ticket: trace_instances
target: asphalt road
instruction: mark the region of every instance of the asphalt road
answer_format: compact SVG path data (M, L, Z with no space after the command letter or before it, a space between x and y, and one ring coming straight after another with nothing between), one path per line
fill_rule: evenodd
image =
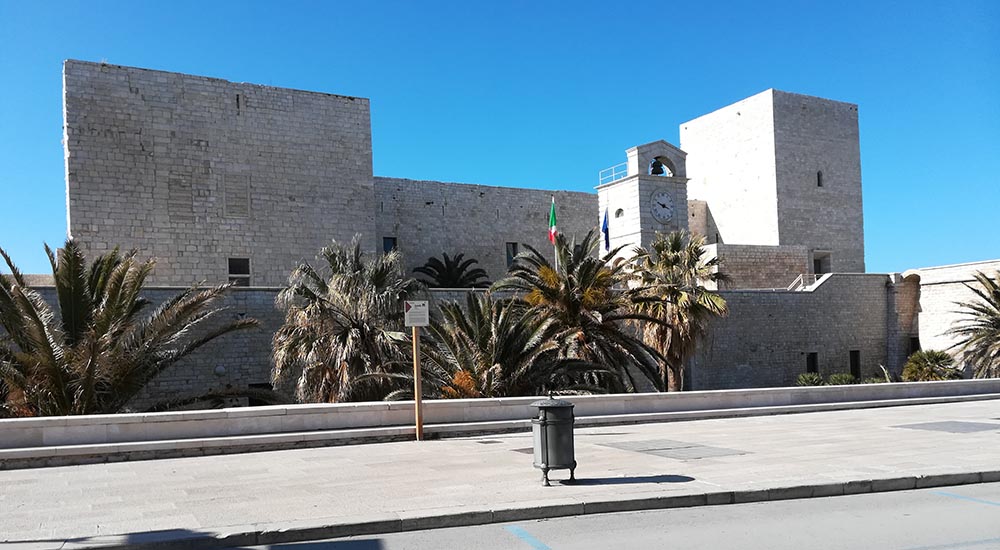
M669 510L581 516L545 520L444 529L258 547L273 550L387 550L482 549L541 550L578 549L763 550L850 549L909 550L1000 549L1000 484L996 483L910 491Z

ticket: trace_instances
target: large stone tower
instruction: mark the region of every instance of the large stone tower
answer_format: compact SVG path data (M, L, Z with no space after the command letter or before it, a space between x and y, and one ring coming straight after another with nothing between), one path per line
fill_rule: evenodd
M712 221L712 235L706 234L710 242L749 245L804 245L810 253L809 265L814 272L864 272L863 218L857 105L770 89L683 124L680 128L681 146L687 153L690 198L707 204L706 218Z
M603 222L606 211L609 222L610 248L626 245L622 252L623 257L631 254L631 245L649 246L657 232L666 232L688 228L687 221L688 209L687 198L686 153L678 148L661 140L628 149L624 176L598 186L599 222Z

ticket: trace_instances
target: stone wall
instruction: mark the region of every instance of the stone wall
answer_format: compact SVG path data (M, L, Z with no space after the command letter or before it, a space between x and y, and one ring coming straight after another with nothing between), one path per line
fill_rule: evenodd
M768 246L713 244L706 246L706 258L718 257L721 263L720 271L729 276L731 280L721 286L727 289L765 289L769 288L786 289L800 275L811 271L809 251L805 246ZM711 282L706 286L715 287Z
M774 116L770 89L682 124L680 128L680 148L687 152L688 199L708 202L722 242L735 244L780 245L775 179Z
M863 273L864 269L863 218L857 105L774 90L768 90L680 125L681 147L688 153L687 164L690 177L688 192L690 200L707 202L717 231L710 231L707 219L692 224L694 230L719 233L719 241L732 244L775 245L799 245L830 256L829 271Z
M721 292L729 305L730 315L714 321L694 360L689 377L693 389L721 389L794 385L797 375L806 372L807 353L817 352L819 373L825 376L835 373L849 372L849 350L860 350L862 377L880 376L879 364L885 364L886 336L887 276L874 274L833 274L808 291L729 290Z
M150 282L162 285L186 285L199 281L215 283L228 279L228 258L250 258L251 286L283 285L291 269L303 259L311 259L330 239L349 240L356 232L374 238L374 202L369 104L367 99L223 81L218 79L79 61L64 62L64 126L69 231L91 256L116 246L135 248L160 260Z
M780 245L804 245L810 249L830 252L830 271L840 273L861 273L865 272L861 172L857 105L774 90L774 141Z
M887 296L886 321L887 325L886 348L886 368L895 375L901 375L903 366L911 353L919 348L918 319L919 309L920 285L917 277L903 277L899 274L890 274L890 284L887 288Z
M964 317L962 310L955 302L974 301L978 299L966 285L976 285L974 274L982 271L992 278L1000 268L1000 260L987 261L917 269L908 271L903 274L907 279L916 279L919 283L919 299L918 330L921 349L947 350L957 343L957 339L947 333L957 323L962 321Z
M493 282L505 275L508 266L506 243L529 244L552 260L552 247L547 238L551 196L555 196L559 232L580 239L590 230L598 226L598 211L597 196L589 193L510 188L481 185L375 177L376 231L380 242L383 237L394 237L405 260L407 272L425 263L429 257L464 253L466 259L475 257Z

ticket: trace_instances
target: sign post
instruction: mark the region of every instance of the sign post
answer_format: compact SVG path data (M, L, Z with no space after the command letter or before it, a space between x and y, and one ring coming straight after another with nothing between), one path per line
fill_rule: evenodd
M419 344L419 327L429 325L429 310L427 301L404 301L404 325L412 328L412 347L414 382L414 403L416 440L421 441L423 437L422 398L422 387Z

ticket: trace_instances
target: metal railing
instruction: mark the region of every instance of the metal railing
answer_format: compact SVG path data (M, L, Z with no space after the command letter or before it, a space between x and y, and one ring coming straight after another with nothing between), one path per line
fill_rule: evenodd
M808 273L806 274L800 274L786 289L790 291L806 290L813 286L823 274Z
M599 185L603 185L609 183L625 178L627 175L627 163L624 162L603 170L599 171Z

